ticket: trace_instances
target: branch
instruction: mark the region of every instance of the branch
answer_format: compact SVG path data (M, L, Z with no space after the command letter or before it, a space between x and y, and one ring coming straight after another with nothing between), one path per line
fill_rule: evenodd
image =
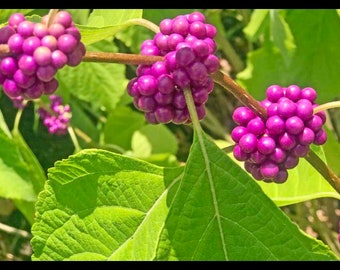
M267 118L267 113L264 107L245 90L232 79L232 78L220 71L218 71L212 75L213 80L228 91L245 106L249 107L255 114L259 116L264 120Z
M139 65L141 64L150 65L158 61L163 61L165 57L159 56L142 55L136 54L119 53L99 52L86 52L86 53L82 60L84 62L92 62L113 63L118 63L132 65Z
M139 65L141 64L150 65L158 61L163 61L164 57L160 56L156 56L125 53L120 53L100 52L86 52L81 62L89 62L112 63L117 63L131 65ZM16 54L11 53L7 44L0 44L0 57L12 56Z
M314 151L310 150L308 154L305 158L319 173L323 176L336 191L340 194L340 178L326 165Z

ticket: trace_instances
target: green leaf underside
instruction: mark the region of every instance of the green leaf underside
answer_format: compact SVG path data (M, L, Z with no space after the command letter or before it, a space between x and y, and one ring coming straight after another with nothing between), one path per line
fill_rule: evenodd
M300 231L276 205L264 194L256 183L212 142L204 138L204 147L201 147L196 137L195 137L180 185L171 205L165 224L158 249L157 260L332 260L336 258L326 245L312 238Z

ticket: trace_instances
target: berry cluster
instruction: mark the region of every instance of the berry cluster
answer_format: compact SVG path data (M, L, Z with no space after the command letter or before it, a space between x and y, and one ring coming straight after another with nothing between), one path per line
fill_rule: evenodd
M284 183L288 177L288 170L297 166L300 157L304 157L308 154L311 144L321 145L325 143L327 139L327 134L322 127L326 120L326 114L322 111L314 114L313 109L318 105L315 101L317 97L317 93L313 88L307 87L302 89L296 85L291 85L286 88L281 87L278 85L270 85L266 91L266 99L260 102L262 106L266 109L268 117L265 121L263 120L247 107L239 107L235 109L232 116L235 123L238 124L231 132L231 137L236 144L233 150L233 154L236 159L240 161L245 161L244 166L247 171L257 180L263 180L266 182Z
M38 110L39 117L43 122L43 123L47 128L49 133L53 134L62 135L66 134L68 126L71 116L71 109L69 105L63 105L63 101L61 97L62 96L54 95L53 94L49 96L50 102L49 110L39 106Z
M158 61L151 65L139 65L136 72L137 76L130 81L127 87L128 94L133 97L133 101L136 108L144 113L148 122L153 124L174 122L176 124L187 124L191 122L183 90L186 88L191 89L197 113L200 120L204 118L206 114L205 107L209 95L212 91L214 87L214 83L209 74L216 72L219 67L219 58L214 54L216 51L216 44L213 39L216 34L216 28L212 25L205 22L205 16L199 12L192 12L192 13L178 16L173 19L163 19L160 23L160 32L157 33L152 40L145 40L141 46L141 55L164 56L164 61Z
M81 37L79 30L76 28L71 16L67 11L59 11L49 23L46 14L39 23L34 23L25 19L24 15L20 13L15 13L11 15L6 26L0 29L0 44L7 44L11 54L8 56L0 58L0 82L6 95L12 99L22 97L29 100L38 98L44 94L49 95L54 93L58 87L58 81L54 78L57 70L62 68L66 65L73 66L77 66L81 61L85 53L85 45L80 41Z

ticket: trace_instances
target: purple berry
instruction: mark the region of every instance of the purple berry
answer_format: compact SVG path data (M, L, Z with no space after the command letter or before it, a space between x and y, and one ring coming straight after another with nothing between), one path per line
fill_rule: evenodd
M57 40L57 48L66 54L73 52L76 48L78 44L78 42L76 38L72 35L68 34L63 34L59 36Z
M36 48L33 54L34 59L36 63L40 66L45 66L51 63L52 58L51 57L52 53L50 49L48 47L42 46L38 46L40 47Z
M267 155L271 154L274 150L276 146L275 140L268 136L264 136L260 138L259 137L257 144L257 148L259 152L265 155Z
M246 126L250 120L251 120L256 117L256 116L253 111L252 111L247 107L239 107L234 110L232 117L235 123L240 124L238 125Z
M246 134L240 138L239 143L239 145L244 152L246 153L250 153L256 150L257 144L257 139L255 135L251 133L248 133Z
M260 167L260 171L264 178L272 179L276 177L279 171L279 169L278 165L274 162L270 160L266 160L268 161L263 162Z
M267 99L272 102L277 102L280 98L284 96L284 92L281 86L277 85L272 85L267 88L266 93Z

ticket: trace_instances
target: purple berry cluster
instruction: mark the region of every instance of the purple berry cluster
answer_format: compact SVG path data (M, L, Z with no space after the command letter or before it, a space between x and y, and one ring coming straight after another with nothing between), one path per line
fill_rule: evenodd
M59 135L63 135L67 133L68 126L71 116L71 109L69 105L63 105L63 101L61 96L53 94L49 96L50 102L49 110L40 106L37 111L38 111L39 117L43 122L43 123L47 128L49 133Z
M322 127L326 120L326 116L324 111L313 113L313 109L318 105L315 101L317 97L316 91L312 87L307 87L302 89L296 85L291 85L286 88L276 85L270 85L266 91L266 99L260 102L267 112L267 120L263 120L247 107L239 107L234 110L232 118L237 125L232 131L231 136L236 145L233 149L233 154L236 159L240 161L244 161L244 168L257 180L262 180L266 182L284 183L288 177L288 170L297 166L300 157L304 157L308 154L311 144L320 145L324 144L327 139L327 134Z
M172 122L176 124L190 124L191 120L186 103L183 89L187 88L191 89L197 113L200 120L204 118L206 114L205 107L209 94L213 91L214 83L209 75L217 71L219 67L219 58L214 54L216 51L216 44L214 40L216 33L216 29L213 25L206 23L205 16L201 13L196 11L185 15L180 15L172 19L163 19L159 24L160 32L155 34L153 40L146 40L141 44L141 55L160 56L164 56L164 61L160 61L156 62L151 65L139 65L136 71L136 75L129 83L127 87L128 94L133 98L133 102L136 108L144 113L147 121L152 124L167 123Z
M29 100L38 98L44 94L49 95L54 93L58 87L58 82L55 78L58 69L62 69L65 65L76 66L81 62L86 50L84 44L80 41L81 36L72 19L71 15L66 11L59 11L54 17L52 21L48 23L48 15L45 15L40 22L36 23L26 20L24 15L20 13L15 13L11 15L6 26L0 29L0 44L8 44L11 55L0 58L0 82L6 95L12 99L22 97Z

